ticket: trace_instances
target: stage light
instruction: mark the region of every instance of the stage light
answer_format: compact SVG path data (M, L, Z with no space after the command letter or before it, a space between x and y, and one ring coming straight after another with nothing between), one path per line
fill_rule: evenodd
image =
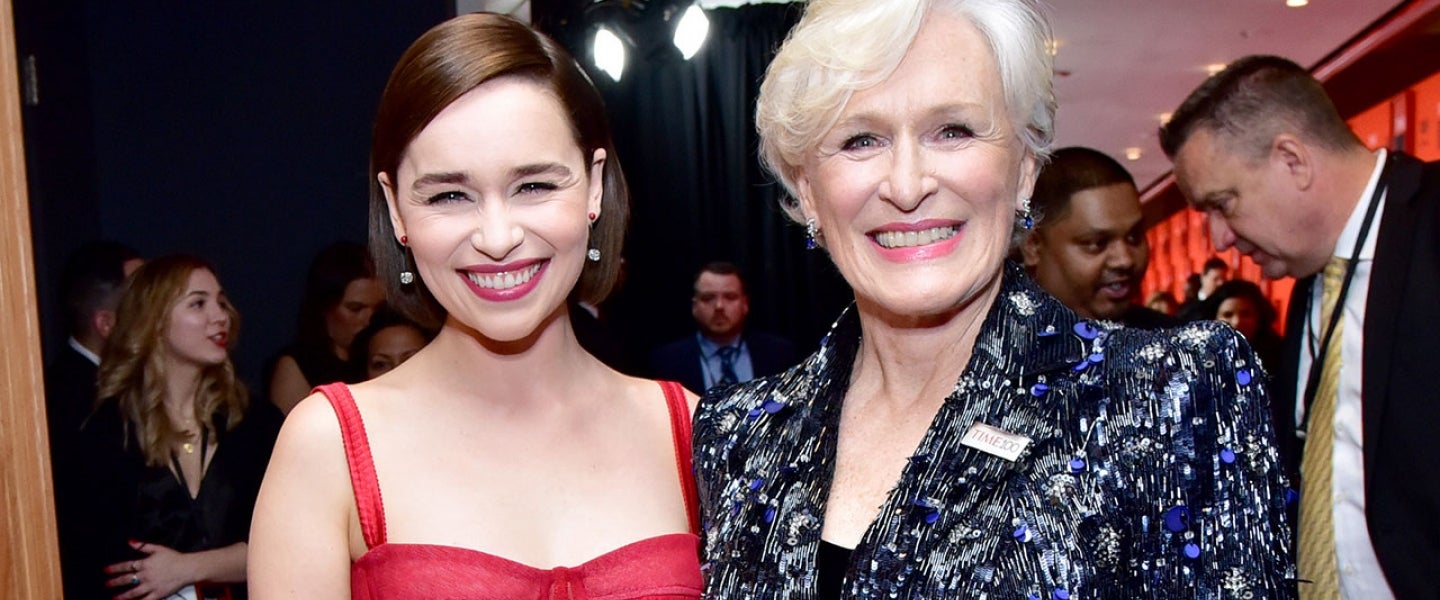
M708 33L709 25L708 19L698 2L689 7L682 16L675 31L673 40L674 44L680 51L684 59L688 60L694 56L703 45Z
M608 74L616 82L620 81L625 67L626 52L623 44L619 38L607 28L601 27L595 34L592 47L592 56L596 66Z

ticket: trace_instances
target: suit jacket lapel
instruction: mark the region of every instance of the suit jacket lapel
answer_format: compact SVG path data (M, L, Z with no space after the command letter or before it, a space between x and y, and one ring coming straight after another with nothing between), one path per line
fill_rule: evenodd
M1305 351L1306 323L1310 307L1315 278L1311 276L1297 281L1294 286L1287 311L1283 359L1274 382L1271 407L1282 458L1292 478L1298 477L1302 445L1296 434L1296 409L1299 379L1309 373L1300 373L1299 368L1301 353Z
M687 346L693 355L684 360L686 375L689 381L694 382L696 392L703 395L706 390L706 385L702 363L705 360L704 353L697 336L691 338L691 343Z
M1363 440L1378 440L1379 426L1390 390L1391 356L1395 343L1411 259L1410 255L1417 222L1413 215L1421 176L1422 164L1409 156L1393 154L1390 172L1384 182L1388 187L1384 210L1377 234L1375 259L1372 265L1365 313L1362 404ZM1367 444L1364 452L1365 474L1373 473L1375 456L1371 444Z

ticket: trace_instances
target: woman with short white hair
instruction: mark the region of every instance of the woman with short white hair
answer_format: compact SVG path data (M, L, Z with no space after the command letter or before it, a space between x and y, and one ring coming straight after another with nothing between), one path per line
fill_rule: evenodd
M1018 232L1031 225L1027 201L1054 134L1049 25L1031 0L815 0L781 49L762 84L757 117L764 159L795 199L786 209L805 225L812 245L824 248L855 293L855 304L841 316L816 353L789 372L709 394L697 411L695 452L705 528L707 596L719 598L1164 597L1286 597L1291 591L1285 484L1277 467L1266 390L1252 350L1231 329L1212 323L1148 332L1080 319L1006 260Z

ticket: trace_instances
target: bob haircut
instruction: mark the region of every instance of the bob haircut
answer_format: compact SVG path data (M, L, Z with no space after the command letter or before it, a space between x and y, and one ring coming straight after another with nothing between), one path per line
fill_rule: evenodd
M182 442L185 434L172 426L165 412L164 399L168 391L163 344L171 314L186 292L191 273L201 270L217 273L212 265L203 259L187 255L171 255L147 262L132 274L123 293L117 313L116 325L103 350L98 376L98 394L102 402L116 401L126 429L126 443L137 443L149 466L167 466L172 444ZM230 430L240 423L248 406L248 397L244 386L236 377L232 361L228 359L201 371L198 393L194 401L195 416L201 427L214 432L220 427ZM228 336L232 342L237 338L240 326L240 315L227 301L223 305L230 318Z
M617 277L629 211L628 190L611 136L603 102L590 79L558 43L509 16L478 12L450 19L424 33L400 58L381 96L374 124L370 168L370 244L378 275L384 283L388 302L397 311L426 328L436 328L447 314L421 280L402 286L399 273L409 269L409 251L398 243L378 175L386 172L397 186L394 176L412 140L444 109L465 94L488 81L507 76L526 77L552 93L564 108L576 143L589 159L597 149L604 149L602 213L591 227L590 242L602 254L599 262L586 262L572 296L597 304L610 293Z
M880 84L893 73L914 41L925 17L936 10L966 18L980 31L996 60L1012 125L1027 150L1043 164L1053 140L1056 104L1052 89L1053 59L1049 49L1052 39L1051 28L1034 0L814 0L791 32L767 70L757 102L756 124L761 140L760 158L765 167L779 177L790 196L783 207L795 221L802 221L797 209L796 170L804 157L834 124L853 93Z

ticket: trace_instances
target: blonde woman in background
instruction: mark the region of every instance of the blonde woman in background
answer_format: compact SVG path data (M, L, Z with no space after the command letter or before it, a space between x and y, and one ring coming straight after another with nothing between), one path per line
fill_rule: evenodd
M243 598L249 520L278 425L278 414L263 404L253 411L245 388L236 378L230 355L239 327L239 315L226 297L212 265L197 257L177 255L149 261L132 275L118 307L116 325L103 351L99 374L99 403L82 427L78 443L84 459L64 474L82 495L76 514L60 515L62 519L83 519L86 538L66 570L77 569L88 584L83 590L67 590L67 598L138 600L170 598Z

